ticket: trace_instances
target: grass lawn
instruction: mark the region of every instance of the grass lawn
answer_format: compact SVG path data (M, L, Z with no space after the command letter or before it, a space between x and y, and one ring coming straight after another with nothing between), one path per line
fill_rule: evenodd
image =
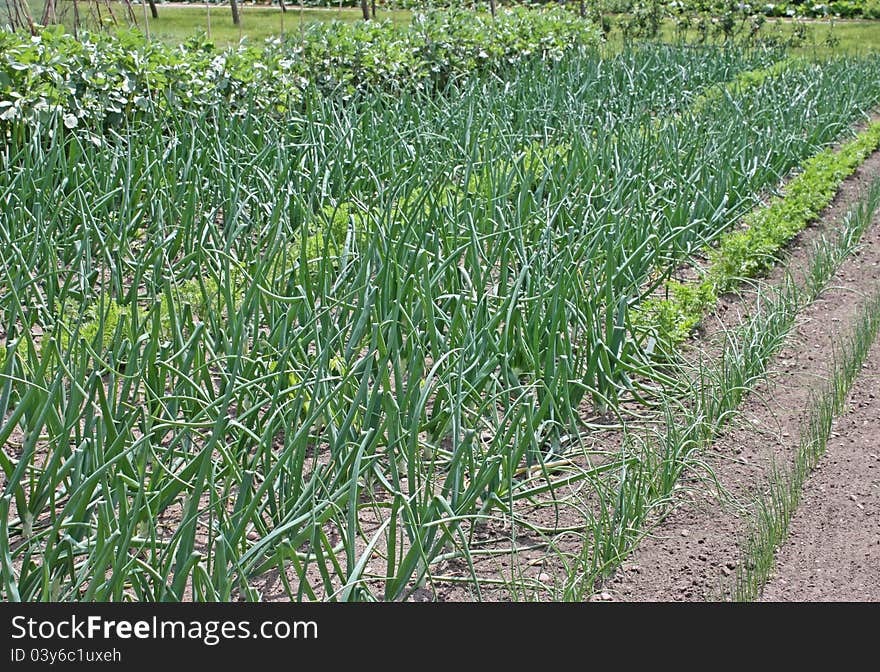
M806 28L804 45L794 52L810 55L824 56L834 54L854 54L880 50L880 21L864 20L833 21L809 21L804 24ZM798 27L796 23L787 20L769 19L761 29L760 35L767 37L775 35L790 36ZM666 41L675 41L677 38L674 25L671 21L665 21L662 30L662 38ZM696 36L696 31L690 31L686 39L693 40Z
M219 46L237 43L240 36L246 37L252 42L298 29L301 21L306 22L338 20L351 22L361 20L360 8L324 9L307 9L302 12L294 6L285 15L277 8L247 6L242 9L242 24L240 28L233 25L229 6L212 7L210 11L211 38ZM806 23L806 42L798 51L809 54L826 55L833 53L846 53L853 54L870 50L880 50L880 22L849 20L831 23L815 21ZM208 12L205 6L166 6L159 6L159 19L149 19L151 34L168 43L180 42L199 30L208 31ZM762 35L790 35L797 27L790 21L769 19L762 29ZM380 10L378 19L390 19L397 23L408 23L413 13L406 10ZM663 41L675 41L676 35L673 21L665 21L661 33ZM610 42L612 49L621 45L619 32L614 29ZM143 24L142 10L138 5L135 9L139 24ZM835 46L828 42L829 35L839 41ZM688 39L696 38L696 31L688 33Z
M151 36L171 44L180 43L199 31L210 32L212 40L220 47L236 44L242 36L253 43L286 32L297 31L301 22L312 22L338 20L348 22L361 20L362 15L359 7L346 7L339 9L306 8L301 12L294 2L290 2L286 13L282 13L279 7L244 5L240 7L242 16L241 27L233 25L230 4L212 5L209 10L205 5L179 5L158 4L159 19L147 18ZM389 19L397 23L408 23L413 15L409 10L387 10L379 8L376 18L383 20ZM26 0L34 21L40 21L45 4L45 0ZM138 26L143 32L145 22L143 8L140 4L133 4L132 8ZM118 21L124 25L126 21L126 14L119 2L113 2L113 11ZM63 24L66 15L70 10L66 3L59 3L59 17ZM5 5L0 1L0 25L6 22ZM208 19L210 13L210 31Z
M212 40L219 46L236 44L242 36L254 43L269 37L297 30L301 23L337 20L351 22L361 20L362 14L360 8L322 9L305 9L302 13L298 7L292 5L285 14L278 7L250 6L242 7L241 27L233 25L231 11L228 5L210 7L210 32ZM168 43L180 42L200 30L208 32L208 9L204 6L177 6L159 5L159 19L149 18L150 34ZM412 13L406 10L379 10L376 16L381 20L389 19L397 23L409 23ZM138 22L142 29L144 21L142 7L135 6Z
M303 12L293 3L285 14L277 7L258 6L250 5L241 7L242 21L240 27L233 25L229 4L211 6L210 10L204 5L159 5L159 19L148 19L151 36L172 44L181 42L198 31L208 32L215 43L221 47L237 43L242 36L253 43L286 32L297 31L301 23L337 20L351 22L361 20L361 10L357 7L327 9L307 8ZM822 56L837 53L852 54L880 50L880 21L852 20L840 20L833 23L825 21L806 21L806 43L796 51L806 54ZM760 33L765 36L791 34L798 26L789 20L768 19ZM389 19L397 23L408 23L413 13L407 10L386 10L379 8L378 19ZM677 37L673 21L664 21L661 32L663 41L675 41ZM622 46L619 30L613 29L609 43L611 50ZM44 0L28 0L35 18L40 16ZM139 28L144 29L144 14L141 5L133 6ZM119 6L115 4L116 16L122 19L124 14ZM687 38L692 41L696 36L696 31L689 31ZM619 19L611 17L612 25Z
M851 21L837 21L832 25L828 22L817 22L808 24L807 29L812 35L815 45L816 52L820 55L828 55L834 53L841 53L854 54L880 50L880 21L862 20L855 20ZM840 42L833 46L825 41L831 36ZM783 30L791 30L791 24L782 23Z

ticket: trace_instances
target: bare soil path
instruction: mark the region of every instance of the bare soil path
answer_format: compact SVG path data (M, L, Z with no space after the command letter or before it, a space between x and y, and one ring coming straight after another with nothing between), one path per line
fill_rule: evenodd
M791 522L788 540L777 553L776 572L764 589L762 601L880 601L880 343L875 343L863 368L851 391L847 412L835 421L826 452L806 484L801 502Z
M824 294L803 312L779 355L769 366L767 380L745 399L741 417L715 444L705 459L732 500L719 501L716 488L693 485L681 506L666 518L603 588L614 600L647 601L686 601L726 599L736 574L740 540L746 529L739 504L747 504L768 481L771 463L788 463L798 444L800 422L812 391L825 378L832 361L834 340L851 325L866 295L880 283L880 222L877 217L862 239L862 247L844 263ZM852 398L859 415L848 414L837 422L831 443L817 475L808 482L809 492L796 515L794 543L780 555L779 576L766 591L767 599L825 599L848 600L880 599L880 419L880 355L874 347L863 377L856 382ZM819 221L807 229L792 248L790 265L796 266L806 259L809 241L823 234L832 235L835 225L873 179L880 174L880 152L876 152L844 184L837 198ZM743 306L737 299L722 306L718 319L725 323ZM779 264L768 281L778 280L786 264Z

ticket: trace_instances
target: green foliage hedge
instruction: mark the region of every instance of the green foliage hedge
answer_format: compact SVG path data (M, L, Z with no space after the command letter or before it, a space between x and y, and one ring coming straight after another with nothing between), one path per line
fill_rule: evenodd
M880 0L835 0L831 2L796 1L784 2L760 2L745 3L726 0L672 0L664 3L671 11L717 14L729 11L734 11L751 15L760 15L772 17L797 17L820 18L835 16L841 18L880 18ZM644 4L638 1L631 4Z
M593 25L560 9L538 12L523 10L504 11L497 20L467 12L439 12L416 16L409 26L396 26L388 22L310 24L302 37L269 40L258 47L245 45L220 51L203 39L193 39L177 48L146 41L138 33L92 34L79 41L59 31L48 30L33 38L0 31L0 124L44 122L59 114L69 128L83 124L114 125L141 110L155 113L170 108L184 108L232 101L251 111L284 111L302 102L304 90L314 86L323 94L348 96L361 89L379 87L389 91L440 88L459 78L504 70L527 60L558 61L568 50L594 47L601 37Z

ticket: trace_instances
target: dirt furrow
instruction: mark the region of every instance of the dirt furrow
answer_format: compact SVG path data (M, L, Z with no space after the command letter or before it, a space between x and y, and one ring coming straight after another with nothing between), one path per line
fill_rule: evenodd
M715 444L705 459L732 500L719 501L715 487L692 483L682 504L660 524L602 589L614 599L637 601L687 601L726 598L736 574L740 540L746 528L738 505L748 504L768 481L771 463L788 463L798 446L799 426L812 392L825 377L830 367L834 341L857 315L864 297L880 279L880 227L877 216L863 237L861 248L844 263L823 294L799 316L798 322L775 361L769 365L767 379L748 396L741 409L742 415ZM836 199L820 220L807 229L792 248L788 267L801 266L808 256L809 242L821 235L832 236L836 225L866 187L880 172L880 152L875 153L843 185ZM737 314L749 303L747 299L724 302L717 318L723 325L735 324ZM782 276L784 264L771 273L770 283Z
M790 523L789 538L778 551L775 574L764 588L762 601L880 601L880 341L873 346L859 377L853 385L845 413L834 422L826 453L807 482L799 506Z

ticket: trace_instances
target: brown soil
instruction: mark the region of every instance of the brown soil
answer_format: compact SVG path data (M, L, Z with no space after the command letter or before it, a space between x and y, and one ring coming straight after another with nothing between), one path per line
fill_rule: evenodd
M807 311L771 371L776 386L762 385L744 403L745 420L730 429L706 458L736 501L750 502L755 488L765 483L771 454L783 462L797 445L799 413L805 407L817 379L825 375L833 335L855 315L859 301L842 287L828 291ZM643 540L634 558L630 558L613 579L597 589L592 600L637 599L703 599L721 596L735 574L741 520L730 502L720 509L715 491L696 478L684 478L681 492L692 500L669 517L652 538ZM559 556L574 562L588 532L584 528L584 510L591 508L591 494L585 490L569 492L563 487L560 507L539 507L518 511L519 525L510 526L509 521L495 521L487 527L483 549L493 549L499 554L473 558L477 576L493 577L483 585L482 600L561 599L559 580L567 573ZM834 204L790 246L788 261L775 267L766 282L777 285L786 271L802 267L808 259L812 242L831 232L874 176L880 174L880 155L878 151L844 183ZM721 333L751 311L755 296L747 293L740 297L726 296L719 303L717 314L707 321L692 345L694 351L717 352ZM831 286L865 287L876 274L880 251L880 227L875 227L862 240L877 254L859 253L843 266ZM433 600L474 600L473 587L455 582L469 576L468 565L459 559L434 566ZM619 427L592 434L592 448L620 449ZM768 407L770 391L782 397ZM545 531L541 534L527 534L529 525Z
M805 485L803 497L791 523L789 540L778 551L775 575L766 585L762 599L768 601L880 601L880 438L877 433L880 423L880 343L875 343L860 376L853 386L847 411L835 421L826 453Z
M799 425L811 394L830 368L834 339L855 319L864 295L880 281L880 226L875 223L864 235L861 249L845 262L823 295L800 315L798 323L769 369L767 379L743 402L740 419L719 439L705 458L727 496L719 497L717 488L691 487L685 501L657 527L603 589L614 600L655 601L723 599L729 596L740 552L738 543L746 530L741 508L753 499L758 489L767 485L771 463L787 463L798 445ZM880 597L877 501L870 510L869 492L876 498L880 468L877 443L843 428L845 419L835 431L842 437L832 445L854 445L850 453L838 457L839 467L823 466L819 472L830 479L819 484L834 495L827 509L816 508L815 499L803 502L797 518L797 549L784 549L779 580L767 594L781 599L810 599L803 576L829 574L835 567L840 575L834 599L871 599L867 593L839 593L850 577L866 582L874 581L874 595ZM802 266L808 255L810 241L832 233L835 225L874 177L880 175L880 152L876 152L843 186L834 203L817 223L807 229L792 248L789 268ZM715 318L722 325L731 326L748 298L727 301ZM875 407L856 421L869 423L857 427L867 435L876 430L880 410ZM872 380L859 380L856 388L871 394ZM820 520L827 528L832 520L837 532L832 536L817 526ZM785 268L781 264L767 281L778 282ZM857 485L847 480L852 476L845 468L864 477ZM823 492L812 493L814 478L810 482L811 496L821 500ZM811 543L824 535L823 544L811 548ZM719 331L718 325L709 325L707 332ZM865 498L864 510L855 506ZM836 543L846 538L846 547ZM813 563L822 563L823 573ZM816 511L801 515L809 507Z

